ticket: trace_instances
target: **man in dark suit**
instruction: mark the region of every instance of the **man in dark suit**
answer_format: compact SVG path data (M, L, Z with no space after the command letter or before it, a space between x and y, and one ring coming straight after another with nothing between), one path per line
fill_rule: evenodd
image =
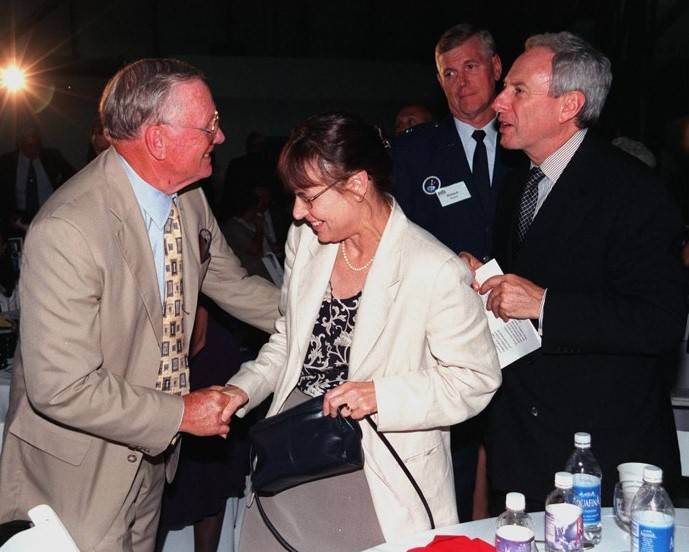
M503 369L503 385L494 398L487 441L488 467L495 498L515 489L525 493L530 510L542 510L545 497L552 486L553 473L562 469L573 447L573 434L577 431L591 432L593 450L603 472L601 499L604 505L611 502L617 464L630 461L650 462L663 468L669 488L680 478L679 455L667 381L661 363L662 354L676 349L686 321L686 275L680 265L678 251L681 223L663 188L643 164L586 131L598 118L612 80L609 60L577 36L565 32L532 36L505 78L505 87L493 103L500 122L501 144L506 148L523 150L532 162L530 171L504 186L496 217L496 256L506 274L486 280L479 291L488 294L487 308L502 319L531 319L542 336L542 348ZM475 269L481 263L466 255ZM499 498L492 505L501 510Z
M439 39L435 49L438 81L447 99L450 115L438 122L417 126L393 141L394 195L408 217L431 233L455 252L468 251L480 259L486 260L492 256L492 230L497 196L505 179L513 170L527 163L521 152L509 152L499 146L495 115L492 104L502 67L492 35L486 30L478 29L466 24L458 24L447 30ZM483 434L481 416L453 427L452 442L455 484L460 520L466 521L488 515L480 490L475 503L474 494L479 446ZM486 488L482 462L478 462L478 489Z
M409 218L429 231L454 251L469 251L478 258L488 258L492 255L491 234L497 195L507 174L524 159L518 152L507 152L499 146L494 112L491 105L495 95L495 86L501 75L502 67L493 38L488 31L476 29L464 23L451 28L440 37L435 50L438 81L447 99L450 115L438 122L417 126L393 141L394 179L394 195Z
M2 202L0 217L8 232L12 236L23 235L36 212L52 193L56 189L74 174L74 170L57 149L43 148L38 129L34 124L27 124L19 129L17 140L18 149L0 156L0 195Z

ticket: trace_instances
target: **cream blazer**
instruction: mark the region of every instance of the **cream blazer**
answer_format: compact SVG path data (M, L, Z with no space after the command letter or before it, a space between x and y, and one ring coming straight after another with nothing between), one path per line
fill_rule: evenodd
M20 347L15 362L3 450L0 459L0 522L25 518L27 509L44 502L53 507L83 552L93 550L112 524L123 503L144 455L155 456L166 450L176 433L183 414L183 399L156 391L162 331L162 307L152 252L141 211L126 174L113 149L103 153L50 197L32 224L25 244L20 285L22 307ZM197 189L180 194L178 202L182 227L185 327L190 336L200 289L233 315L269 331L278 315L279 290L261 278L249 277L224 240L202 192ZM179 446L165 456L168 478L174 474Z
M350 350L349 380L374 382L378 407L377 421L423 490L438 527L457 522L448 427L478 414L488 403L501 382L501 373L480 298L470 287L472 277L467 267L456 255L423 229L410 222L395 202L363 289ZM285 274L277 331L261 350L257 360L246 363L229 382L245 390L250 398L246 406L238 412L240 416L274 392L274 397L268 415L278 414L298 381L316 317L332 272L339 245L321 244L306 224L292 227L287 240ZM411 484L369 425L363 422L364 470L382 532L389 542L430 527L426 513Z

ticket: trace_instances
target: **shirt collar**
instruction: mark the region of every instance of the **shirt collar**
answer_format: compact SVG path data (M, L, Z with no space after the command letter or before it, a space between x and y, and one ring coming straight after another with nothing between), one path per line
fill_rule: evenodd
M146 212L156 225L162 230L169 215L172 205L173 199L177 198L177 193L170 196L155 188L140 177L136 172L118 152L115 152L123 166L138 202L141 209Z
M496 122L496 118L494 118L483 127L481 129L477 129L471 125L453 117L457 131L463 144L471 143L470 140L473 140L473 132L476 130L483 130L486 134L484 138L484 143L488 146L494 148L497 141L497 134L498 134Z
M544 175L553 183L557 181L581 144L586 134L587 129L580 129L573 134L564 144L544 160L540 167ZM532 162L531 166L534 166Z

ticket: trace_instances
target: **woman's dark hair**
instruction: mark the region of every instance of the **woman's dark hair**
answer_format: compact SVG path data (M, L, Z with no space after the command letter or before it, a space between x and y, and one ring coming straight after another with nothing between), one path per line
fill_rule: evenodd
M360 170L365 170L379 193L389 192L392 188L392 163L380 131L357 116L344 112L328 112L310 117L293 129L287 142L282 149L278 161L278 173L284 184L292 189L307 188L321 184L327 184L346 179ZM309 177L307 169L315 170L326 182Z

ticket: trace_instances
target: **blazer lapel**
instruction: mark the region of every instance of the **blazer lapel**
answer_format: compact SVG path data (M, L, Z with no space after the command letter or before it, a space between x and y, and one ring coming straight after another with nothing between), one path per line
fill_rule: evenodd
M367 356L375 345L389 318L389 312L399 289L402 242L405 228L408 223L397 204L393 202L393 207L387 224L375 255L375 258L365 283L358 312L350 351L349 368L349 374L350 380L355 373L359 378L364 374L357 374Z
M185 208L186 204L181 194L177 200L180 213L180 220L182 229L183 245L183 279L184 301L183 309L187 321L193 321L195 317L200 284L199 279L200 257L198 224L194 224L193 212ZM185 324L187 346L189 345L194 322Z
M533 220L520 249L519 256L520 260L541 252L547 251L564 243L566 238L576 231L584 221L586 214L592 206L587 202L590 195L591 188L586 185L590 182L590 171L585 160L590 142L588 135L555 184ZM516 237L516 220L518 216L518 204L514 225Z
M320 244L315 236L304 251L304 256L298 259L299 270L295 265L292 273L299 273L299 279L296 286L296 295L290 305L292 326L295 330L292 345L296 345L299 357L301 360L307 350L314 323L328 285L338 250L338 244Z
M477 199L476 203L485 214L487 208L483 196L478 188L473 181L472 174L465 150L464 149L455 125L454 119L451 116L444 119L440 125L441 132L438 138L438 144L432 166L444 167L443 173L457 175L456 180L454 178L452 182L443 182L442 186L448 186L460 181L464 182L471 196Z
M111 185L107 189L107 199L109 208L115 219L115 238L120 248L124 260L138 284L138 290L159 345L162 340L162 308L157 276L150 244L144 225L140 209L133 191L124 170L117 159L113 149L107 155L105 170L107 178Z

